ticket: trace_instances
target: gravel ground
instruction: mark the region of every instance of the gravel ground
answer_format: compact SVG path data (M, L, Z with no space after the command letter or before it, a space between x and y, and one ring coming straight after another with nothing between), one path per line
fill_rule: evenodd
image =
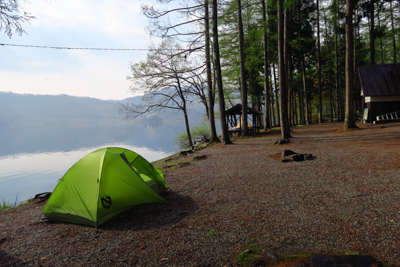
M0 212L0 266L228 266L235 266L244 264L237 261L239 254L249 248L254 252L250 265L267 266L294 266L288 258L300 254L352 254L371 255L387 266L400 266L400 123L380 125L359 125L360 129L348 132L334 132L343 125L337 122L294 128L290 144L272 145L279 137L279 132L273 131L247 138L234 138L234 144L225 146L218 145L184 156L175 157L168 162L160 161L155 164L165 172L165 179L170 188L163 196L169 203L141 205L102 226L98 231L86 226L38 221L45 202L34 201ZM300 153L312 153L315 159L301 162L279 162L279 156L285 148ZM193 161L193 157L206 155L206 159ZM278 255L282 259L273 259L272 254Z

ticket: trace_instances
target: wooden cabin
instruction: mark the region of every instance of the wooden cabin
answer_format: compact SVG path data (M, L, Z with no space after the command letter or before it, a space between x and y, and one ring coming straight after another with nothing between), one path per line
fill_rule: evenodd
M386 64L382 65L367 65L358 67L358 71L361 84L361 90L362 102L364 109L363 122L372 122L376 121L376 117L382 115L394 112L400 111L400 64Z

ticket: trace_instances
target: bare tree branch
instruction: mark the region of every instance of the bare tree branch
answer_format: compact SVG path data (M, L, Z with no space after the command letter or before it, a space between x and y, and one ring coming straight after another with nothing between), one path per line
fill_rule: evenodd
M36 18L29 13L24 11L20 5L18 0L0 0L0 32L4 30L4 33L10 38L11 38L13 30L18 34L21 35L26 32L22 27L21 23L29 22L30 20ZM22 1L26 2L23 0Z

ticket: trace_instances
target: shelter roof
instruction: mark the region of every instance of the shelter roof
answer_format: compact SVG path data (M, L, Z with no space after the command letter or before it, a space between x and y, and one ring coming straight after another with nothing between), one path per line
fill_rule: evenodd
M225 111L226 115L238 115L242 114L242 105L240 104L238 104L232 107ZM253 108L249 107L247 107L247 110L248 114L264 114L258 111Z
M385 64L383 65L373 65L359 66L358 70L360 78L362 90L361 95L366 96L391 96L400 95L400 64Z

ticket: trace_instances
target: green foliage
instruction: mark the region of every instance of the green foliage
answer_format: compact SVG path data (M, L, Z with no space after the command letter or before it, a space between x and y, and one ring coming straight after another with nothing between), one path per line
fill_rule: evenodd
M206 123L204 123L198 126L195 126L190 129L191 134L193 139L196 140L196 139L204 137L204 136L208 138L210 137L210 128L208 124Z
M180 133L176 133L177 135L174 139L175 143L179 146L179 149L184 149L188 147L188 136L186 131L184 131Z
M211 231L212 232L207 233L207 237L209 237L214 236L219 234L219 233Z
M200 125L192 127L190 130L191 136L194 141L203 137L210 138L210 128L208 123L204 123ZM175 143L179 146L180 149L184 149L188 147L188 136L186 131L182 131L184 132L177 134L177 135L174 139Z
M10 203L5 200L4 199L1 203L0 201L0 210L3 210L13 207L14 205Z
M261 248L258 247L254 245L250 245L246 247L246 250L250 250L254 253L246 253L242 252L237 256L236 263L240 264L244 266L251 266L252 263L254 258L258 258L261 256L257 255L261 252Z
M341 254L346 255L360 255L359 252L355 251L345 251Z

